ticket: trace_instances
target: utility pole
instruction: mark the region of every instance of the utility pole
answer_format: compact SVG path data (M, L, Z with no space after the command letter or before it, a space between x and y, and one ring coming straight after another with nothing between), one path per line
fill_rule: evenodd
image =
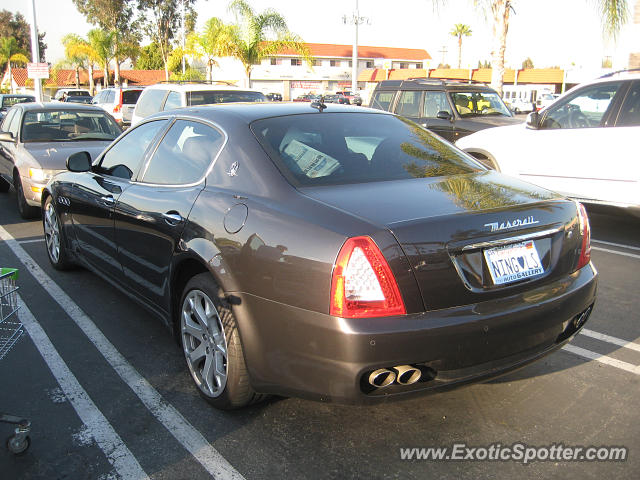
M358 0L356 0L356 9L350 18L346 15L343 15L343 24L353 24L355 27L355 36L352 54L352 73L351 90L353 96L358 90L357 86L358 66L358 26L361 24L365 24L370 25L370 19L359 15L359 9Z
M184 76L186 70L185 65L185 57L184 52L186 44L186 40L185 13L185 0L182 0L182 6L181 10L182 22L181 21L182 27L182 73Z
M446 45L443 45L440 51L438 52L442 54L442 60L441 65L444 66L445 64L445 56L448 51Z
M38 32L37 27L36 17L35 0L31 0L32 12L31 37L32 63L39 63L40 60L39 53ZM36 96L38 102L43 102L43 96L41 80L40 78L35 78L34 81Z

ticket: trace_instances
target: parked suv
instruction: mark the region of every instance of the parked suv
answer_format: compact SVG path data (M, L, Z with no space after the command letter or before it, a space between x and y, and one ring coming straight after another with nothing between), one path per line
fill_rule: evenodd
M458 141L457 146L474 156L488 166L574 198L586 203L625 207L631 212L640 213L640 164L637 160L637 139L640 135L640 74L618 75L598 79L575 87L542 111L529 114L526 124L497 128L476 133Z
M268 100L262 92L250 89L242 89L226 82L160 82L145 89L139 98L132 116L131 124L134 125L153 113L189 106L211 104L237 102L264 102Z
M66 88L61 89L57 90L54 96L53 100L57 101L61 101L65 96L77 96L92 97L89 91L84 89Z
M433 79L411 79L409 80L388 80L378 83L371 98L370 107L393 112L416 122L452 142L474 132L491 127L521 123L521 119L515 118L495 90L483 84L466 83Z
M127 88L119 87L102 89L93 99L92 103L102 108L113 116L116 121L121 125L127 126L130 125L132 116L136 103L144 88L136 87Z

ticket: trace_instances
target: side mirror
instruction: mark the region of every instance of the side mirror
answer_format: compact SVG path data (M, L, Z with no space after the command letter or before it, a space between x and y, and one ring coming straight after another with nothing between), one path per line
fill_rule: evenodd
M452 115L447 111L439 111L436 116L436 118L446 120L452 121Z
M15 142L16 140L11 132L5 131L1 132L0 133L0 141Z
M66 161L66 166L69 171L74 172L88 172L91 168L91 158L89 153L85 151L80 151L82 152L77 152L69 156Z
M531 129L539 129L539 125L540 117L539 113L536 111L534 111L527 115L526 123L527 127Z

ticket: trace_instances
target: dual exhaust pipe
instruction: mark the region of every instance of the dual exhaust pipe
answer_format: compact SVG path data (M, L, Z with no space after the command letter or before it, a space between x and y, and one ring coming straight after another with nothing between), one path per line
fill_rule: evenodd
M421 379L422 372L419 368L408 365L401 365L390 368L382 368L371 372L368 378L368 383L375 388L383 388L391 385L395 382L401 385L410 385L415 383Z

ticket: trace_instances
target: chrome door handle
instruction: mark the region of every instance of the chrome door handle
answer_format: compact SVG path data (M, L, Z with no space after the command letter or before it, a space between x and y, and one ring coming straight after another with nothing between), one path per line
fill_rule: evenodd
M102 196L100 199L100 200L104 205L109 207L114 205L115 201L113 197L111 196Z
M166 223L170 225L176 225L183 221L184 220L182 216L178 213L176 212L167 212L162 214Z

